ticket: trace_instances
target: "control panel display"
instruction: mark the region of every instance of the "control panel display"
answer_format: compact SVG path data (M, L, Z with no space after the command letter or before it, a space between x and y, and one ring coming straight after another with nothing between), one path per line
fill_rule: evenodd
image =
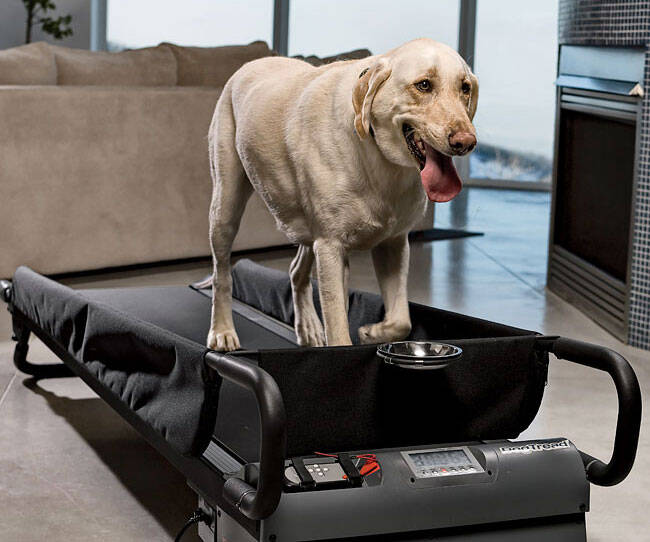
M467 456L463 450L455 449L457 450L448 450L420 453L414 453L408 454L416 467L430 467L453 466L458 466L468 464L469 460Z
M411 470L417 478L428 478L442 476L461 475L481 472L484 470L470 451L465 447L460 447L456 448L445 448L429 450L422 450L406 452L402 452L403 457Z

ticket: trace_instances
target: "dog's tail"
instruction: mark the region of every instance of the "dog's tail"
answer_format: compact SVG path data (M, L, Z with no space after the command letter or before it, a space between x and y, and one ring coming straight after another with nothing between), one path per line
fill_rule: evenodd
M213 275L209 275L204 279L200 281L198 281L192 284L192 287L196 289L202 289L211 288L212 286L213 279Z

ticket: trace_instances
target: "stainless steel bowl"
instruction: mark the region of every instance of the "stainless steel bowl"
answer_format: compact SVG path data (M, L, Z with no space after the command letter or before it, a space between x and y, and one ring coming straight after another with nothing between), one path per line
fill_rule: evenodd
M402 341L398 342L380 344L377 348L377 355L384 359L385 362L390 364L408 368L421 369L431 369L444 367L452 360L459 357L462 353L462 349L457 346L444 343L424 341Z

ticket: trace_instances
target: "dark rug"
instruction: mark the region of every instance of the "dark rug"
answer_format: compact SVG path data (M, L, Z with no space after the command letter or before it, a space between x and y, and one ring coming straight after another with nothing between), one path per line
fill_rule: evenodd
M412 242L423 242L444 240L475 236L481 236L485 234L478 232L472 232L463 230L436 228L424 230L416 231L409 233L409 240Z
M104 274L175 265L185 263L189 264L205 262L208 265L212 260L211 256L200 256L176 260L168 260L157 262L135 264L80 271L58 273L47 275L50 278L58 280L65 279L71 279ZM482 232L472 232L461 230L438 228L417 231L409 233L409 240L412 242L424 242L445 240L484 235ZM259 248L234 251L232 255L239 256L284 250L295 252L296 245L288 244Z

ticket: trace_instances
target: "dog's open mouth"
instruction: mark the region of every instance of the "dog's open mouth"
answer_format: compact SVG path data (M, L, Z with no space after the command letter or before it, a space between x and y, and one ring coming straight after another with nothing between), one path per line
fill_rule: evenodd
M429 200L437 202L447 202L457 195L462 188L462 182L456 170L451 157L442 153L424 141L410 124L404 123L402 128L407 147L418 163L423 186Z
M426 163L425 148L424 142L421 138L417 137L415 130L411 125L404 123L402 127L404 136L409 150L419 164L420 170L424 169Z

